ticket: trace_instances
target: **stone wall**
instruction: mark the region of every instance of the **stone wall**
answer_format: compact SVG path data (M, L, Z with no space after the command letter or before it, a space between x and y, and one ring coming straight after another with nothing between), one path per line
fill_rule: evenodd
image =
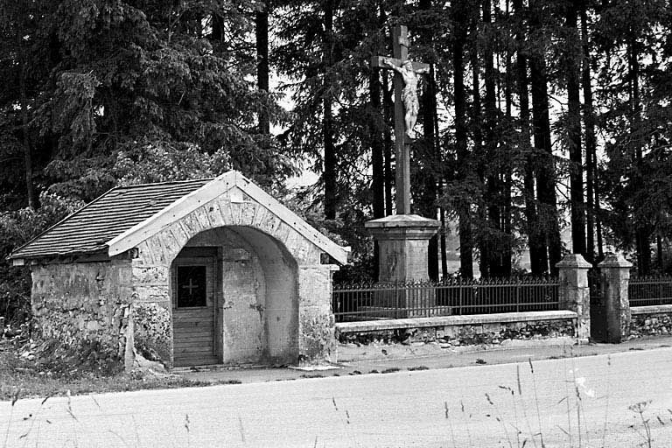
M635 307L631 308L630 336L635 338L645 336L668 335L672 334L672 305L664 305L660 306L653 306Z
M336 342L334 338L335 320L331 310L332 282L332 276L337 267L329 265L309 265L299 267L299 276L298 280L299 290L299 360L309 362L313 360L330 361L336 362Z
M85 341L98 342L113 355L123 359L127 349L128 333L132 299L131 272L130 260L116 260L111 262L65 263L57 263L46 265L37 265L32 267L32 307L35 329L43 338L57 340L64 346L75 350Z
M132 316L133 320L132 331L134 338L134 349L144 357L153 361L160 361L166 364L170 363L172 359L172 337L171 304L169 284L170 274L169 266L156 263L148 263L141 259L133 259L132 264Z
M336 324L339 343L354 343L367 344L373 342L394 343L435 342L449 346L484 345L498 345L515 340L549 340L566 337L576 338L576 314L571 312L552 312L524 313L505 315L500 314L463 316L453 316L437 318L422 318L388 321Z

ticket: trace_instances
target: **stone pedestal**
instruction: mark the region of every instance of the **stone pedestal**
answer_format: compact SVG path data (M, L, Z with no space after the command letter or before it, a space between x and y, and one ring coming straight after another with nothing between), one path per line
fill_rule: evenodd
M627 339L630 333L631 314L628 293L628 286L630 275L630 269L633 265L625 259L622 255L618 254L609 253L602 262L597 265L600 269L602 294L605 307L607 342L612 343L619 343Z
M556 266L559 270L560 292L560 309L564 309L573 311L577 313L577 324L575 336L579 342L588 342L591 333L590 310L590 293L588 279L588 271L592 266L579 254L567 254Z
M414 215L395 215L369 221L365 225L373 235L378 243L379 249L379 283L393 283L420 282L428 280L428 246L429 240L438 230L441 224L436 220L430 219ZM416 309L421 308L427 310L436 306L436 301L432 289L428 288L421 291L386 293L382 291L374 300L376 307L380 307L381 311L402 308L412 307ZM395 311L395 317L413 317L413 312L410 311L402 315Z
M426 281L428 277L428 241L438 230L440 226L439 221L414 215L393 215L386 217L369 221L364 225L373 234L379 245L379 282L390 282Z

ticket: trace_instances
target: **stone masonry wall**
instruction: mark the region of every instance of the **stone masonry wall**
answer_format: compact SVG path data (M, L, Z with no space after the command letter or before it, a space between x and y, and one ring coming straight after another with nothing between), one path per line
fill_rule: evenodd
M366 344L374 342L393 343L436 342L448 346L489 345L498 345L508 340L537 340L575 336L575 319L555 319L536 321L491 323L479 324L415 328L339 334L339 343L353 343Z
M260 230L281 242L293 256L299 264L310 264L319 263L320 255L320 250L314 245L263 205L255 202L240 191L242 197L233 202L231 198L232 192L230 191L222 195L198 208L181 219L167 226L161 231L139 244L139 253L146 265L169 265L188 241L196 235L204 231L225 226L246 226Z
M132 311L133 321L134 349L148 360L160 361L168 365L172 358L172 349L171 302L169 288L170 271L169 266L158 264L145 264L144 260L136 259L132 261L132 294L133 300Z
M630 324L630 337L636 337L662 335L668 335L672 334L672 311L664 313L642 314L637 314L633 313Z
M299 266L299 360L309 362L313 360L336 362L336 342L334 338L335 320L331 311L332 275L336 267L328 265Z
M210 201L178 220L170 224L138 245L139 259L133 260L134 278L138 269L156 269L162 272L169 272L169 266L180 251L194 236L211 229L228 226L253 228L278 241L299 266L298 290L293 291L293 296L283 297L288 303L298 300L298 321L299 329L297 358L308 362L331 359L335 353L334 322L331 312L331 266L320 264L320 249L263 205L256 202L241 191L229 191ZM170 303L167 286L164 295L158 282L135 287L134 302L153 307L152 313L142 312L142 316L153 316L148 320L144 319L143 328L149 328L148 335L140 334L136 324L136 347L140 338L163 359L173 359L168 355L172 346L171 331L161 334L166 324L170 325L170 317L161 309L170 310Z
M35 329L43 338L56 340L65 346L75 349L85 340L99 342L103 347L121 359L125 356L132 296L130 260L116 260L111 262L68 263L33 266L32 271L32 307Z

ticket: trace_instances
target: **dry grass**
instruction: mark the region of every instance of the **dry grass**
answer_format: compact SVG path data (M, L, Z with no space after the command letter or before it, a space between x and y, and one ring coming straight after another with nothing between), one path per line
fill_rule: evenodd
M219 383L208 382L188 379L181 376L163 373L141 372L133 372L129 374L122 372L108 372L104 373L78 369L69 370L65 369L51 370L41 367L33 360L29 360L20 356L19 350L7 342L0 342L0 401L10 401L19 394L21 398L60 396L65 396L68 391L73 395L153 389L163 389L214 385Z

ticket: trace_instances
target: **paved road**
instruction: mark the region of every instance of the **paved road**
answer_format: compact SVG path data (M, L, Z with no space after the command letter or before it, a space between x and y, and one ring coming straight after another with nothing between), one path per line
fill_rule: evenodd
M0 447L367 447L451 447L542 446L541 437L546 447L635 447L646 441L645 426L637 413L627 409L632 404L651 400L642 414L652 432L653 446L672 446L672 347L652 350L534 362L532 372L529 363L475 366L471 367L222 386L48 399L42 406L40 400L21 400L13 407L7 402L0 403Z

